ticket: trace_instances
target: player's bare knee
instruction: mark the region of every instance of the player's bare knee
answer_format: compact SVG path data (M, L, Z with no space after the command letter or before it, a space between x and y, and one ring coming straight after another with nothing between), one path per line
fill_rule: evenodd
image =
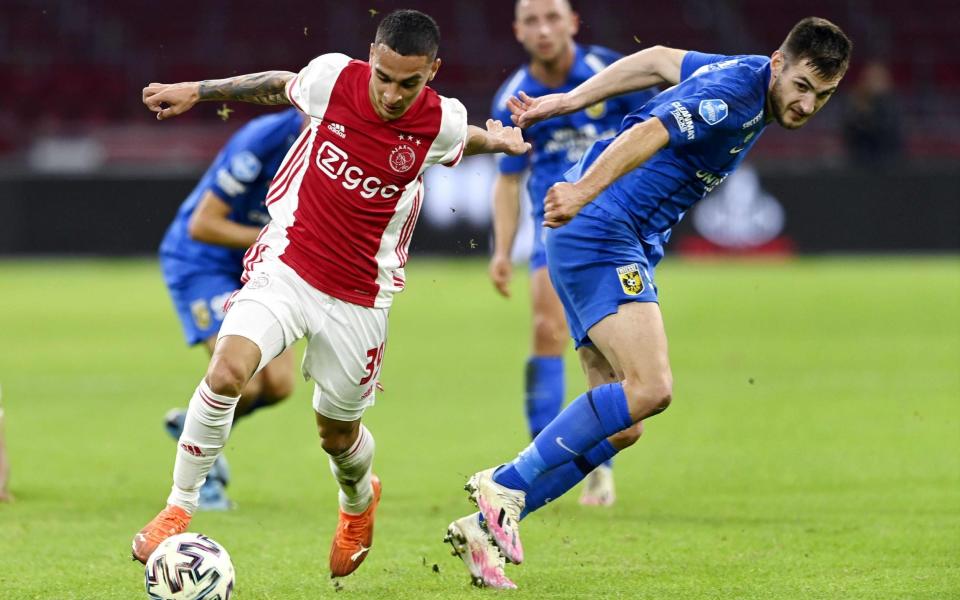
M215 356L211 362L206 375L207 384L214 393L231 397L240 396L247 382L249 375L239 361L235 361L225 356Z
M636 378L628 378L624 380L623 385L631 414L635 421L660 413L667 409L672 400L672 379L666 375L653 379L641 381Z
M349 450L352 444L348 436L340 434L329 434L325 436L321 435L321 446L326 453L332 456L337 456Z
M547 316L535 314L533 318L533 344L537 354L548 355L558 355L562 354L566 346L566 337L565 324L557 319Z
M359 432L359 422L347 422L331 420L318 415L317 424L322 447L327 454L335 456L347 451L355 442Z

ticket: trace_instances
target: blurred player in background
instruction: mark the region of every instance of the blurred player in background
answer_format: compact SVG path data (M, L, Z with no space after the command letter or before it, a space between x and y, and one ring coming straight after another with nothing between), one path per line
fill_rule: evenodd
M178 210L161 243L159 252L163 276L189 345L203 344L212 354L224 315L224 304L241 285L243 255L270 219L265 204L268 187L282 160L308 121L298 110L290 109L279 113L259 117L246 124L233 135ZM272 361L246 384L236 407L234 420L249 414L261 407L276 404L291 394L294 386L294 367L292 351L286 351ZM224 490L229 479L225 458L221 454L200 490L199 510L226 510L232 506ZM166 415L165 426L172 437L179 440L187 411L175 408Z
M508 297L512 271L511 252L518 226L522 174L529 167L527 186L534 226L533 250L530 260L530 277L532 320L532 354L525 365L525 409L531 440L561 411L564 399L564 372L563 355L568 343L562 305L550 282L543 243L543 199L551 185L563 180L564 174L596 140L614 135L624 117L654 96L653 92L643 91L598 102L583 110L536 124L526 130L523 137L534 146L530 156L502 157L498 160L499 173L493 186L494 224L494 251L489 270L494 286L503 296ZM515 8L514 33L530 57L530 62L513 72L496 94L492 110L493 118L508 123L511 114L506 102L521 91L533 96L568 92L622 56L604 47L577 45L573 39L578 30L579 20L567 0L517 0ZM585 480L581 504L609 506L614 502L615 494L611 466L609 462L594 468Z
M199 487L225 443L242 390L254 374L301 337L309 339L302 370L316 382L313 403L321 442L339 486L339 521L328 556L332 577L349 575L363 562L372 544L374 519L382 487L372 471L374 436L360 423L364 410L373 404L387 336L387 317L393 295L403 289L409 245L423 197L422 173L435 163L454 167L464 155L504 152L518 155L530 150L519 130L488 119L486 130L469 125L461 102L441 96L427 86L439 70L439 30L432 18L416 10L390 12L380 23L366 63L340 54L322 54L298 73L273 71L210 81L151 85L143 90L144 103L162 119L181 114L199 101L237 100L269 105L292 104L312 119L284 159L266 197L271 221L244 258L244 286L231 301L206 374L191 399L176 458L173 487L166 506L133 540L133 557L144 562L163 539L186 530L197 506ZM282 443L276 451L276 460L290 460Z
M9 491L9 479L10 469L6 450L5 437L5 416L2 401L2 390L0 390L0 502L9 502L13 501L14 497Z
M559 497L582 477L578 461L607 459L618 451L610 438L665 410L672 400L672 376L667 354L667 342L653 277L671 229L691 206L715 187L738 166L765 127L774 121L786 129L799 129L830 99L846 71L853 44L834 23L813 17L799 21L773 56L728 56L654 47L622 59L569 93L533 98L522 94L510 102L518 125L525 127L547 118L571 113L616 94L663 84L670 87L625 119L617 136L596 142L562 183L552 186L545 199L545 223L550 229L546 242L549 273L562 301L571 334L585 364L597 379L614 373L613 382L589 390L571 403L510 463L474 474L466 486L483 516L489 536L511 563L524 560L518 520L550 500Z

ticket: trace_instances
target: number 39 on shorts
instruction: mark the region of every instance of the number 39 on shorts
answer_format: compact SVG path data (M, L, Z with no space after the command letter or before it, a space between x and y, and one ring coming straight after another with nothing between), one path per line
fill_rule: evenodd
M360 380L359 385L364 385L376 377L379 373L382 362L385 345L385 342L378 347L371 348L366 352L366 356L370 359L366 367L366 375Z

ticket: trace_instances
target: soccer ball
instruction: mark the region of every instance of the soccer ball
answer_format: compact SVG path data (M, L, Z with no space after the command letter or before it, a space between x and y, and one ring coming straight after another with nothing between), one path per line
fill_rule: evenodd
M168 538L159 545L146 562L145 571L145 583L147 595L154 600L229 600L234 586L235 578L234 567L227 551L215 541L203 535L195 533L184 533Z

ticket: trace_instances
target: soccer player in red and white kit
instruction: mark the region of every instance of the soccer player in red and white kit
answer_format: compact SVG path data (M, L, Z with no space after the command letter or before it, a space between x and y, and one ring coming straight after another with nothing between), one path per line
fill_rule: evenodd
M423 198L423 171L436 163L454 167L464 155L503 152L517 156L529 150L518 129L487 120L486 130L468 125L466 111L459 101L441 96L427 86L439 69L439 30L432 18L415 10L399 10L381 20L366 63L340 54L322 54L298 73L274 71L210 81L149 85L143 92L144 103L162 120L183 113L199 101L237 100L269 105L293 104L312 119L284 159L265 199L272 219L246 254L242 288L231 300L207 372L191 398L178 448L168 505L133 538L133 556L143 563L164 539L187 529L202 483L228 437L235 405L245 384L258 371L298 339L308 338L302 372L316 382L313 401L320 438L339 486L339 520L330 551L331 576L347 576L363 562L372 544L374 516L380 496L381 484L372 471L374 437L361 423L362 412L373 403L387 335L387 317L393 294L404 289L408 248Z

